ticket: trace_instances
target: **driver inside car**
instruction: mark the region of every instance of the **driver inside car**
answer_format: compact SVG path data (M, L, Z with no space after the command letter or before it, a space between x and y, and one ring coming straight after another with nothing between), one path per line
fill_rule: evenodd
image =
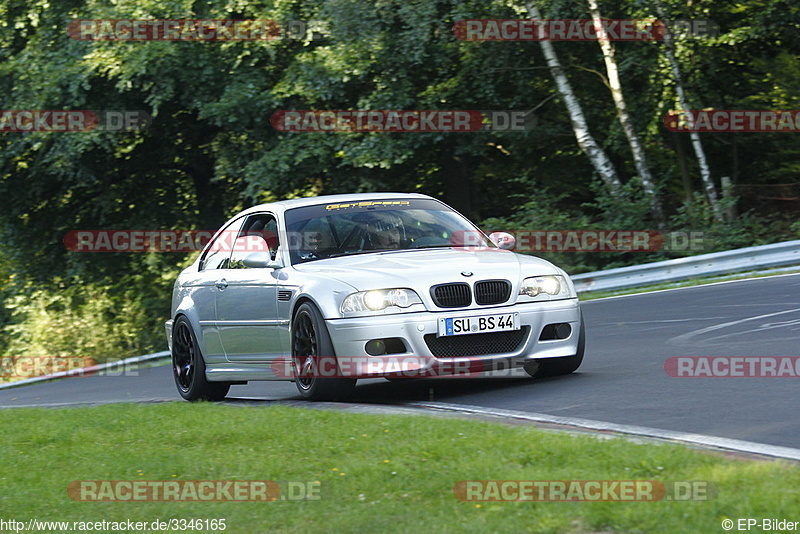
M392 250L399 249L406 240L405 229L401 218L393 213L387 212L371 213L366 225L365 249L370 250Z

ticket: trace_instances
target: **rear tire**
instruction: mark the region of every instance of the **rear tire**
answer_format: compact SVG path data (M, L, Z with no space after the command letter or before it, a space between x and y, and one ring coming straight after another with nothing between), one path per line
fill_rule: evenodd
M172 362L173 374L178 391L181 397L189 401L196 401L200 400L215 401L223 400L229 391L231 383L225 382L211 382L207 380L205 362L198 345L197 339L189 321L185 316L180 316L175 322L173 329L172 356Z
M339 375L340 371L329 333L319 310L311 302L305 302L299 306L293 318L291 331L292 349L292 373L298 391L303 398L315 401L327 400L332 401L344 399L351 395L355 387L356 379L330 375Z
M523 368L528 375L535 378L540 378L558 376L572 373L580 367L584 356L585 348L585 325L581 311L581 324L577 352L575 355L565 357L537 359L523 364Z

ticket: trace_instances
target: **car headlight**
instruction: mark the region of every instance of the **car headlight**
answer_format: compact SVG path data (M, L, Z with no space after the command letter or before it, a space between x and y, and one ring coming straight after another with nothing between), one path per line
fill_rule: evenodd
M571 286L563 275L544 275L542 276L536 276L523 279L520 285L519 294L531 297L541 297L544 299L571 298L576 296Z
M373 313L382 311L389 307L408 308L415 304L423 304L417 293L410 289L396 288L394 289L388 289L364 291L351 294L345 298L341 306L342 315L365 314Z

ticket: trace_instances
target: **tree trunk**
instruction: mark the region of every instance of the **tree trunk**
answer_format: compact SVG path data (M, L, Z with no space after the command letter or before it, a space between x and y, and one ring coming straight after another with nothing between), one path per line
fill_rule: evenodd
M706 195L716 219L722 221L723 217L716 188L714 184L698 132L690 131L691 143L697 158L702 182L705 190ZM692 129L694 122L693 114L689 113L690 109L686 99L681 75L675 52L675 45L668 27L663 39L665 52L670 64L676 88L676 94L681 110L688 115L689 128ZM655 0L654 4L659 18L665 24L667 19L660 0Z
M587 0L592 18L598 30L598 41L602 51L608 79L608 84L616 109L618 118L630 146L636 170L641 180L645 192L650 198L651 214L659 230L665 230L665 220L660 200L658 196L652 175L648 167L646 155L635 129L628 111L622 90L617 63L615 57L615 50L602 28L601 14L597 0Z
M683 138L679 133L672 133L675 146L678 157L679 167L681 174L684 189L685 201L689 215L693 215L693 186L688 164L687 156Z
M595 170L614 196L621 196L621 184L613 165L605 153L590 133L583 111L574 93L561 65L552 43L546 40L541 40L540 45L551 73L556 83L557 90L564 102L570 117L572 127L578 144L589 159ZM531 2L527 2L526 7L530 18L536 20L542 18L537 7Z

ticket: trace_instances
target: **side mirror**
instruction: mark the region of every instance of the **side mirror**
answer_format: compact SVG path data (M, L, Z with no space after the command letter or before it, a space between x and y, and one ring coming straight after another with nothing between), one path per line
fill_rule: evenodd
M506 232L493 232L488 236L491 241L499 248L503 250L511 250L515 247L516 243L515 237L511 234Z
M248 268L268 268L277 269L283 267L283 263L278 256L273 260L269 252L263 251L258 251L250 254L242 260L243 265Z

